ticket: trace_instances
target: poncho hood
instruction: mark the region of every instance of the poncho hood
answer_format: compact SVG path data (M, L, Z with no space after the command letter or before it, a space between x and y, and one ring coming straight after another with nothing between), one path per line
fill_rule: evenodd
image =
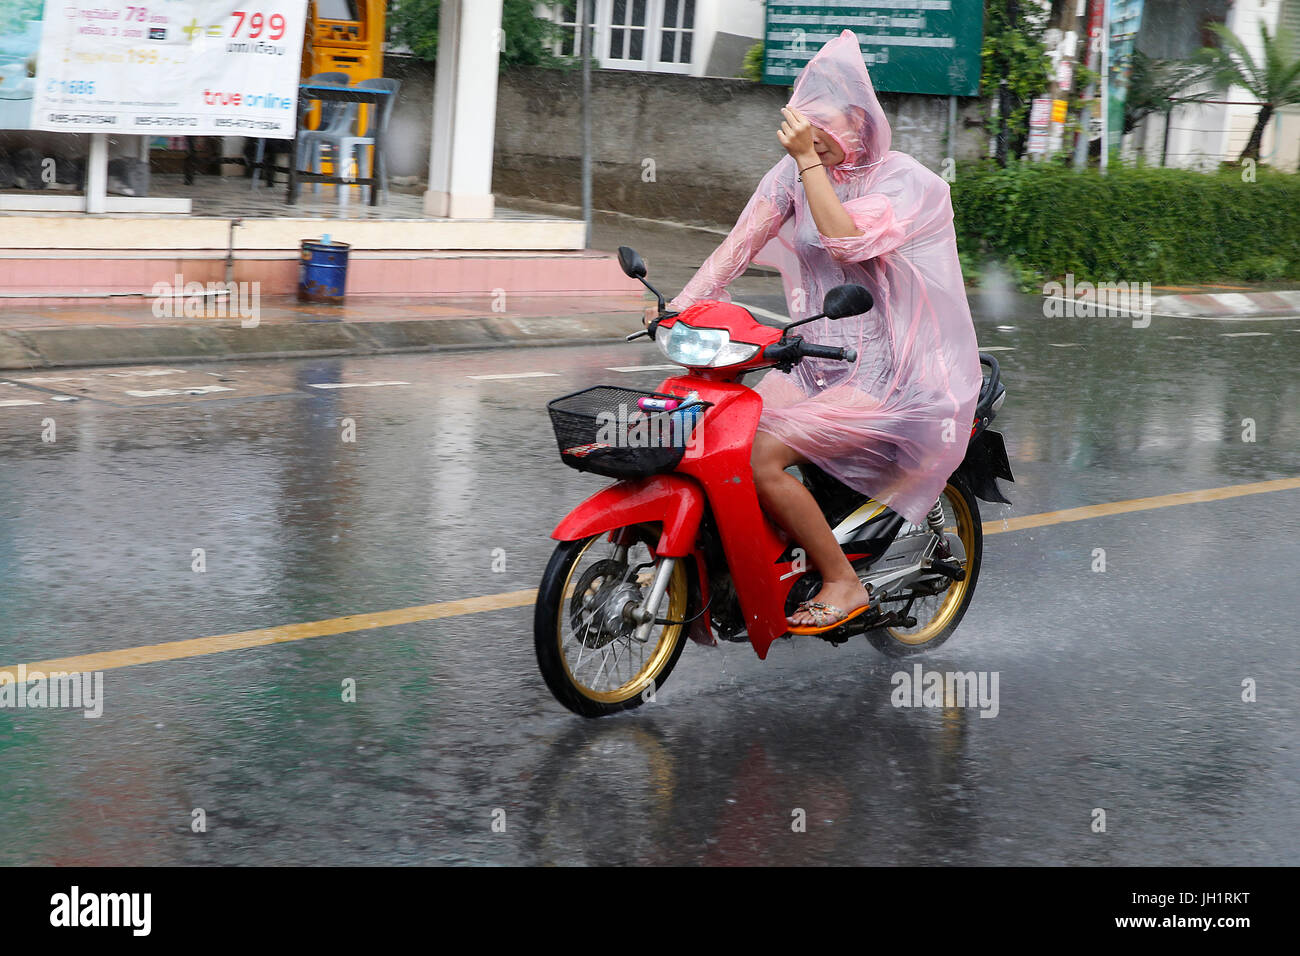
M789 106L802 112L811 123L831 136L845 153L845 161L830 170L834 179L841 182L855 171L869 168L883 159L890 149L892 135L889 124L877 98L855 34L845 29L839 36L824 45L806 65L794 84Z

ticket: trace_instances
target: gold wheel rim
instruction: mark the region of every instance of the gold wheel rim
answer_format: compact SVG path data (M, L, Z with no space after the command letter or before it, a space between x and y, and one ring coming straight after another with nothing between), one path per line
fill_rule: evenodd
M966 556L959 565L969 573L962 580L954 582L945 593L945 601L927 624L919 630L911 633L905 633L890 627L886 631L898 642L911 646L923 645L941 634L948 626L960 607L970 586L969 570L974 547L974 520L966 500L952 484L947 484L943 494L951 505L957 524L956 531Z
M622 703L645 692L671 656L682 629L680 624L660 626L657 644L637 673L618 687L605 691L599 691L587 686L574 675L565 648L566 625L575 572L592 546L607 537L602 535L592 538L583 548L573 562L566 578L557 618L557 644L560 660L570 684L585 697L596 702L608 704ZM681 621L685 614L687 599L686 574L684 565L679 558L670 579L667 594L669 599L668 618Z

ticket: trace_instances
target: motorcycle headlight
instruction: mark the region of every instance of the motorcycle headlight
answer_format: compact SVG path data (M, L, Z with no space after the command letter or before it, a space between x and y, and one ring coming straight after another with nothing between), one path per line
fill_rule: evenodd
M757 353L759 346L754 344L731 342L729 332L720 329L698 328L679 321L667 330L661 330L656 337L656 342L665 356L675 363L689 367L723 367L741 363L750 359Z

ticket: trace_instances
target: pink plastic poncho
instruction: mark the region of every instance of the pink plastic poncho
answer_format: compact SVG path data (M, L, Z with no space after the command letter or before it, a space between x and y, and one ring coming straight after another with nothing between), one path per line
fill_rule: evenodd
M789 374L771 371L756 387L765 405L759 426L845 484L880 501L915 523L921 523L965 453L982 376L956 245L948 184L908 155L890 151L891 130L876 97L855 36L847 30L816 53L795 82L790 105L840 144L845 160L829 171L834 190L862 235L833 239L820 235L803 192L794 157L784 157L763 178L732 231L670 306L677 311L703 300L731 301L724 288L755 261L781 269L791 320L819 313L826 291L844 282L864 285L876 300L870 313L837 321L821 319L797 330L812 343L857 349L857 363L806 359Z

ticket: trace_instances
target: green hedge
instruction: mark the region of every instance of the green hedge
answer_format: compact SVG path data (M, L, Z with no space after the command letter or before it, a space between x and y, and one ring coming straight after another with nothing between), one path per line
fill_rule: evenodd
M1154 284L1201 283L1228 280L1300 279L1300 176L1259 170L1256 182L1243 182L1240 171L1227 170L1214 174L1168 169L1119 167L1102 176L1095 170L1076 171L1053 163L1014 162L1003 168L988 162L959 166L952 189L957 237L964 264L992 257L1010 264L1023 285L1032 278L1055 278L1072 272L1081 281L1149 281Z

